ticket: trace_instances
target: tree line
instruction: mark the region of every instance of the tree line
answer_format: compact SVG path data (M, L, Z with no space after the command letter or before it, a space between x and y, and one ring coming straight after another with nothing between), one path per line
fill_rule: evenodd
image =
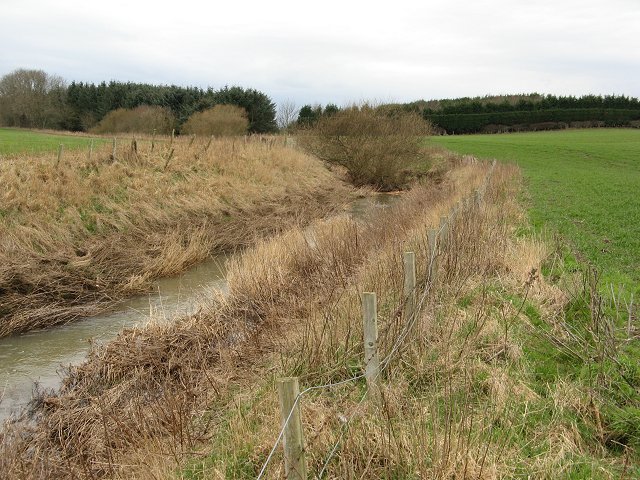
M178 131L192 114L204 111L218 105L234 105L245 110L249 124L248 131L252 133L268 133L276 130L276 106L267 95L255 89L236 86L226 86L220 89L176 86L114 81L97 83L73 82L68 84L60 77L38 70L18 69L0 78L0 121L2 125L26 128L43 128L86 131L94 127L110 112L120 109L134 109L141 106L159 106L171 111Z
M640 102L637 98L620 95L595 95L573 96L540 95L535 93L530 95L450 99L433 102L416 102L404 105L403 108L421 112L424 118L446 133L492 133L506 131L517 131L564 128L572 126L581 127L605 126L610 127L633 126L640 120Z
M484 133L494 133L512 131L545 130L572 127L607 127L640 126L640 101L634 97L610 95L558 96L534 93L518 95L488 96L483 97L434 100L427 101L423 100L400 104L383 104L375 107L391 116L403 113L417 113L434 126L436 132L451 134ZM341 110L333 104L329 104L325 107L306 105L300 109L297 124L300 128L313 125L324 117L332 115Z

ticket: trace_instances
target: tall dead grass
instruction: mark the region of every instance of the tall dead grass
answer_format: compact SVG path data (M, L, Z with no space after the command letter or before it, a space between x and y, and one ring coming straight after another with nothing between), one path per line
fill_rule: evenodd
M229 271L230 291L228 297L218 298L195 315L170 325L162 324L124 331L117 339L104 346L94 348L85 364L69 369L60 392L44 392L35 404L30 419L25 419L3 432L0 472L27 477L49 476L59 478L131 475L133 458L151 458L149 449L160 448L169 464L181 463L209 434L211 426L221 421L217 413L201 415L212 403L224 405L235 386L254 379L250 368L286 344L284 333L289 330L294 333L326 305L336 302L352 289L351 280L364 265L434 214L433 205L452 204L469 186L479 183L484 168L477 166L461 166L452 177L437 188L422 188L409 195L404 207L384 215L375 223L360 225L347 218L339 218L318 224L309 230L294 229L271 241L264 241L245 253Z
M543 242L514 238L514 228L522 214L514 195L519 190L515 167L496 167L481 207L468 202L465 208L457 203L484 180L488 166L468 160L455 164L438 185L414 189L396 206L367 224L344 217L317 222L309 229L295 228L249 249L229 266L230 295L213 299L196 314L172 324L163 323L124 331L108 345L95 347L85 364L69 369L60 392L42 392L28 417L6 428L0 442L0 476L22 478L256 478L278 434L280 420L274 384L277 377L296 375L305 387L346 380L362 372L361 291L377 292L381 357L394 353L382 377L380 405L363 402L364 381L313 391L302 398L306 453L311 472L331 478L502 478L527 474L550 479L589 450L573 426L540 400L526 373L522 340L514 331L527 323L522 298L533 301L550 319L565 306L566 298L536 274L547 252ZM402 251L416 252L421 312L407 339L398 344L407 323L402 295ZM435 282L428 274L429 245L426 232L455 207L460 207L437 251ZM589 408L568 387L553 398L562 397L562 408ZM268 478L279 478L283 472L280 452L267 470ZM552 420L540 422L542 413ZM613 465L621 459L606 459Z
M90 314L123 297L146 289L154 278L177 273L217 251L246 247L262 236L275 233L338 210L351 195L351 190L317 161L297 151L277 144L227 139L197 138L174 140L164 137L151 140L120 140L114 158L111 144L92 151L66 151L59 165L55 156L11 158L0 162L1 205L0 214L0 336L67 321Z

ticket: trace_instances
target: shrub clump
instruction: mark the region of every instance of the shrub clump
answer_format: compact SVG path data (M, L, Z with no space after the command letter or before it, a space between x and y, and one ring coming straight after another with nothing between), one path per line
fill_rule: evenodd
M383 109L366 106L358 107L354 106L319 118L316 123L301 131L299 142L302 147L325 162L345 167L352 182L357 186L369 185L383 191L387 191L404 188L415 175L416 167L426 162L425 152L420 144L421 137L430 134L430 125L418 113L404 112L390 112Z
M98 134L111 133L143 133L150 134L154 133L163 134L170 134L175 125L175 119L171 111L167 108L156 106L143 105L132 109L119 108L108 113L91 131Z
M249 126L249 122L246 111L242 108L235 105L224 104L220 104L204 111L195 113L188 118L181 128L181 133L187 134L206 135L227 136L244 135L247 131Z

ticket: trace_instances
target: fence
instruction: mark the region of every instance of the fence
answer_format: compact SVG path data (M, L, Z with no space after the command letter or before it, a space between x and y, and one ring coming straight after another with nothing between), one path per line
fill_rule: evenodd
M378 350L377 297L375 292L362 292L362 303L364 373L337 382L307 387L300 392L298 377L281 378L277 381L281 422L280 431L258 475L258 480L264 477L279 445L282 441L284 453L285 477L289 480L298 480L307 479L309 474L305 457L304 436L300 406L303 396L313 391L329 389L365 379L366 385L362 396L349 416L344 419L338 439L328 453L316 478L322 478L330 462L337 452L349 424L367 400L373 405L380 403L380 377L399 354L403 345L411 339L411 333L430 294L434 290L436 283L438 253L447 243L453 228L461 215L483 205L487 187L491 179L496 163L494 160L480 188L476 190L454 206L447 216L440 217L439 228L427 230L429 253L425 286L418 299L416 276L415 252L405 252L403 256L404 279L403 286L403 303L406 321L398 336L384 359L380 360Z
M0 142L0 158L5 157L9 158L17 156L31 155L38 159L46 160L53 158L57 167L68 152L86 151L88 160L91 161L96 147L110 145L108 158L112 160L132 151L138 152L138 146L141 154L145 149L148 154L156 151L156 147L163 146L170 151L177 139L183 143L188 143L188 147L192 147L196 142L210 145L214 139L228 139L237 145L259 144L269 149L276 146L295 146L293 139L286 135L264 135L256 134L232 137L214 136L198 136L194 135L182 136L175 135L175 130L169 135L144 134L132 135L119 134L112 137L104 135L90 137L85 135L69 135L64 137L58 134L34 134L42 137L29 140L21 140L15 147L9 144L5 148Z

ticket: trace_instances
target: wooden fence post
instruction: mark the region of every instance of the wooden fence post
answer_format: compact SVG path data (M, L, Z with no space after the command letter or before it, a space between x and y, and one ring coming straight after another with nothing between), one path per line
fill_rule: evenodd
M429 256L430 259L429 264L429 280L433 288L435 281L435 277L437 270L437 231L434 229L428 229L428 239L430 255Z
M63 144L59 144L58 152L57 156L56 167L57 168L61 161L64 149L64 145Z
M377 349L378 334L377 327L377 305L376 294L371 292L364 292L362 295L363 313L365 376L371 397L376 401L379 397L378 379L380 372L380 364Z
M416 273L415 252L405 252L403 257L404 273L404 288L403 290L405 302L405 318L410 321L411 321L416 313Z
M88 161L91 161L93 151L94 143L94 139L91 139L89 147Z
M295 402L299 394L299 382L297 377L280 378L277 382L281 416L281 424L284 429L283 443L285 464L285 476L287 480L307 480L307 469L304 448L304 443L300 409L300 402Z
M115 137L114 136L113 141L112 152L111 159L114 160L116 159L117 141L117 138Z

